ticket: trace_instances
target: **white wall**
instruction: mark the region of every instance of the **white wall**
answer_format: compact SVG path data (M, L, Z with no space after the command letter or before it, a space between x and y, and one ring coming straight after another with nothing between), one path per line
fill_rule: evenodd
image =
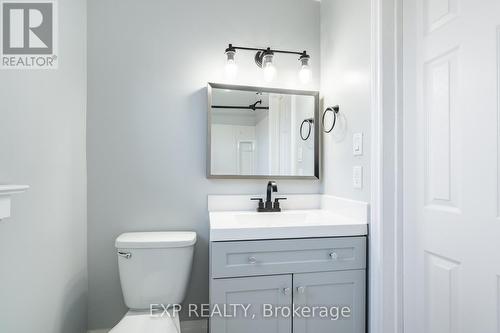
M321 91L324 108L338 104L345 118L336 127L332 133L325 134L323 147L324 165L323 173L324 177L324 193L332 195L366 201L370 200L370 98L370 0L321 0ZM352 135L357 132L364 132L364 155L360 157L354 157L352 153ZM352 185L352 168L356 165L363 166L364 180L363 190L354 189Z
M311 54L314 78L310 85L299 84L297 57L288 55L276 55L278 76L273 86L301 89L319 89L319 2L311 0L212 0L173 1L155 0L89 0L88 61L88 192L89 242L90 328L112 327L125 311L120 288L114 240L121 232L145 230L196 230L199 236L191 282L186 302L208 302L208 230L207 193L264 193L266 181L209 180L205 178L206 124L207 104L206 87L207 81L224 82L224 50L229 42L247 46L272 47L295 50L306 50ZM236 55L240 68L236 84L265 85L261 73L253 62L254 53L240 53ZM316 193L320 191L319 181L278 181L280 192Z
M27 193L14 196L11 218L0 221L0 333L85 333L87 317L87 277L85 133L86 81L86 0L65 0L58 1L59 19L59 70L0 70L0 183L15 183L28 184L32 187Z

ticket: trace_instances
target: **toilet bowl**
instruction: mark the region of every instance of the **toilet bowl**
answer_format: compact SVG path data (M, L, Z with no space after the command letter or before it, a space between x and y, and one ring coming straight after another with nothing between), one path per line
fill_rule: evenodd
M125 303L129 310L121 320L109 333L180 333L180 324L178 316L171 308L160 315L156 313L151 313L152 306L166 308L176 304L181 304L184 299L191 271L194 248L196 241L196 232L140 232L122 234L116 239L115 246L117 250L120 280Z

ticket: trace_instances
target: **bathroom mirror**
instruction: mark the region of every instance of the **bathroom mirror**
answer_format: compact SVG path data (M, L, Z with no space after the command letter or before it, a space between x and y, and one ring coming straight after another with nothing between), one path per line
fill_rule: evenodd
M303 179L319 179L320 134L319 119L319 93L315 91L305 91L208 83L208 123L207 178L280 178Z

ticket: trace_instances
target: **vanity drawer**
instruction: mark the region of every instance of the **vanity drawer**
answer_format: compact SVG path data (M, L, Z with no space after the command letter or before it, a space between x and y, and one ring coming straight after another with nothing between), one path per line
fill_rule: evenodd
M213 278L294 273L307 272L361 269L366 268L366 237L348 237L344 238L324 238L248 241L224 242L211 242L211 274Z

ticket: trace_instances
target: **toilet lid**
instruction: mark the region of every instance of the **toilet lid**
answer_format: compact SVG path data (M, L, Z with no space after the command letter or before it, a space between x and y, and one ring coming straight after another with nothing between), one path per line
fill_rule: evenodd
M152 333L180 333L180 324L178 316L166 315L161 316L159 315L151 316L149 311L145 312L141 312L129 311L122 319L109 333L145 333L143 332Z

